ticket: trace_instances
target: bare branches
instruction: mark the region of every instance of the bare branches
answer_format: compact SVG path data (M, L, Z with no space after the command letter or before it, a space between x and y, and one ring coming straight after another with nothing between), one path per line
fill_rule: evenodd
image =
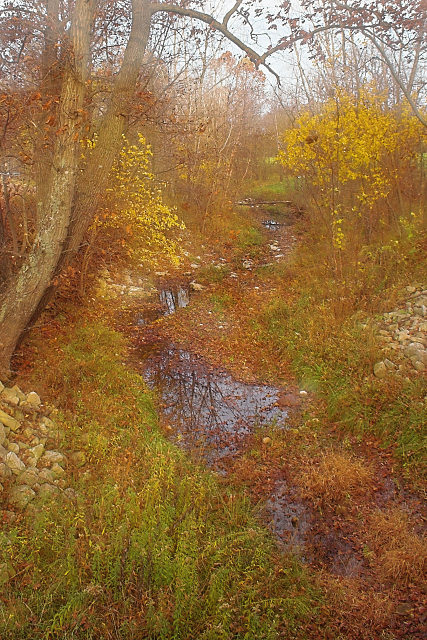
M160 12L164 12L196 19L208 25L212 29L220 33L239 48L246 53L249 59L257 65L262 64L276 79L280 86L280 76L274 71L272 67L265 62L265 57L257 52L246 44L238 37L227 28L228 19L224 26L224 21L220 22L211 15L197 10L183 7L174 4L164 3L152 3L150 6L150 11L152 15ZM236 12L235 8L232 13ZM240 2L234 5L240 4Z

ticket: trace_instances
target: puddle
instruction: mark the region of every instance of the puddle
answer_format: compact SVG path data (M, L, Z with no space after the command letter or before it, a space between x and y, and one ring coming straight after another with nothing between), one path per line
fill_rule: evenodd
M263 226L270 230L274 230L273 231L278 229L284 224L274 220L263 220L262 222Z
M286 482L282 481L276 483L276 487L266 502L264 509L269 522L270 528L285 546L294 547L303 549L307 541L307 534L310 529L312 518L309 511L302 502L295 499L291 496Z
M301 559L312 564L322 566L326 565L331 573L337 576L357 578L366 568L364 561L356 551L351 540L351 531L346 535L345 531L332 528L328 525L323 524L316 517L315 512L306 505L284 481L280 480L276 484L275 488L266 502L264 508L264 512L269 527L281 544L287 549L292 549L300 554Z
M189 305L190 299L189 294L189 290L180 285L176 287L168 289L162 289L159 295L160 301L164 308L164 315L170 315L180 308L184 308Z
M190 301L189 288L182 285L177 285L161 289L158 293L156 298L146 304L141 312L137 314L135 321L138 326L146 326L163 316L171 315L181 308L187 307Z
M228 373L213 368L203 359L170 343L166 343L148 347L140 353L142 360L143 374L149 385L156 388L161 400L165 422L173 426L174 440L182 446L198 453L213 467L219 469L218 462L225 457L236 453L246 437L258 427L271 423L284 424L288 412L277 405L280 390L269 386L238 382Z

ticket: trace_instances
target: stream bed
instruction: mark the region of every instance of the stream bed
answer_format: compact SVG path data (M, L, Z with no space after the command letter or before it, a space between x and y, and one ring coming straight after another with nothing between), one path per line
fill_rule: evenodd
M200 454L209 465L217 470L221 469L221 460L239 451L239 444L258 427L274 423L285 428L287 411L278 405L279 389L265 385L244 383L236 380L227 372L211 367L204 359L169 342L165 342L144 348L140 355L143 363L143 374L148 383L159 394L164 420L173 427L174 439L177 443Z
M289 425L289 407L298 406L300 401L283 403L283 396L289 400L291 390L267 385L241 382L223 369L211 366L204 358L165 339L156 330L154 339L139 345L135 354L139 364L138 368L148 384L158 395L161 420L171 439L176 445L182 447L199 462L203 462L220 474L226 475L236 458L243 453L259 428L267 436L269 426L287 431ZM350 540L331 530L318 531L314 511L292 490L279 468L275 480L269 489L262 510L263 519L283 548L298 551L307 562L325 562L334 574L357 577L362 569ZM135 316L134 325L147 332L152 323L164 316L170 315L191 303L190 286L184 282L169 282L162 280L158 285L158 290ZM266 218L262 223L272 237L271 255L281 259L283 255L276 252L291 250L295 239L290 232L282 236L283 223Z

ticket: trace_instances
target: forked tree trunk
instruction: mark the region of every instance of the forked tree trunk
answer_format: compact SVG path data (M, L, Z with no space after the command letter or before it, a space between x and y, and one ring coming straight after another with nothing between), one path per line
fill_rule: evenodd
M76 180L81 120L89 58L90 37L93 9L92 0L76 0L70 36L69 51L69 60L65 67L59 106L58 127L54 149L52 165L49 174L45 201L40 209L39 229L26 261L13 279L2 298L0 306L0 375L4 377L8 374L10 360L18 340L28 323L51 281L61 255L69 224Z
M85 170L77 175L69 226L60 257L56 266L54 276L58 276L72 261L82 244L85 234L93 219L100 201L106 191L111 170L115 160L123 145L123 137L128 121L128 115L138 78L143 62L150 31L151 17L148 0L132 0L132 25L122 64L113 87L111 100L97 131L97 144L89 156ZM29 321L30 326L36 321L54 294L55 286L47 286Z

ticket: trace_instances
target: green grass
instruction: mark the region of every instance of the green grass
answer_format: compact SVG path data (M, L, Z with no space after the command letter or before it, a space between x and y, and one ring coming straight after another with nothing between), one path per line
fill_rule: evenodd
M303 637L303 623L314 613L318 597L300 565L292 558L279 557L270 534L255 519L251 505L242 495L222 487L215 476L190 462L184 453L168 442L159 431L153 398L140 376L122 364L127 352L123 337L95 321L65 331L60 343L45 349L32 378L43 382L45 395L49 392L61 410L66 445L73 449L85 450L89 463L87 470L74 473L75 501L60 497L45 503L34 518L30 515L3 529L0 539L0 561L9 563L16 575L3 586L0 610L0 636L2 640L53 639L212 639L266 639Z
M291 285L293 296L285 299L278 297L260 310L256 321L258 338L275 346L279 357L291 360L294 371L302 386L316 392L325 402L326 419L356 434L375 434L387 445L392 444L403 467L410 476L421 478L426 468L426 434L423 425L427 424L427 406L425 400L425 385L422 378L414 378L409 381L395 376L382 381L373 376L373 364L384 357L369 326L364 329L362 321L370 315L347 311L337 320L336 298L332 287L328 297L321 298L322 284L306 272L306 277ZM264 272L263 277L269 276Z
M198 269L197 274L197 280L204 284L213 283L218 283L223 281L230 274L231 270L229 266L225 265L216 265L210 264L205 266Z
M241 231L238 236L237 242L237 246L242 249L245 249L255 247L260 247L263 243L264 239L262 233L257 227L251 226Z
M233 300L232 296L226 293L215 293L210 296L210 302L212 303L214 311L218 312L222 312L227 309L232 305Z
M257 200L270 200L279 199L281 200L288 199L289 194L295 186L295 178L283 178L282 182L274 178L271 182L267 182L255 183L248 188L245 192L245 196Z

